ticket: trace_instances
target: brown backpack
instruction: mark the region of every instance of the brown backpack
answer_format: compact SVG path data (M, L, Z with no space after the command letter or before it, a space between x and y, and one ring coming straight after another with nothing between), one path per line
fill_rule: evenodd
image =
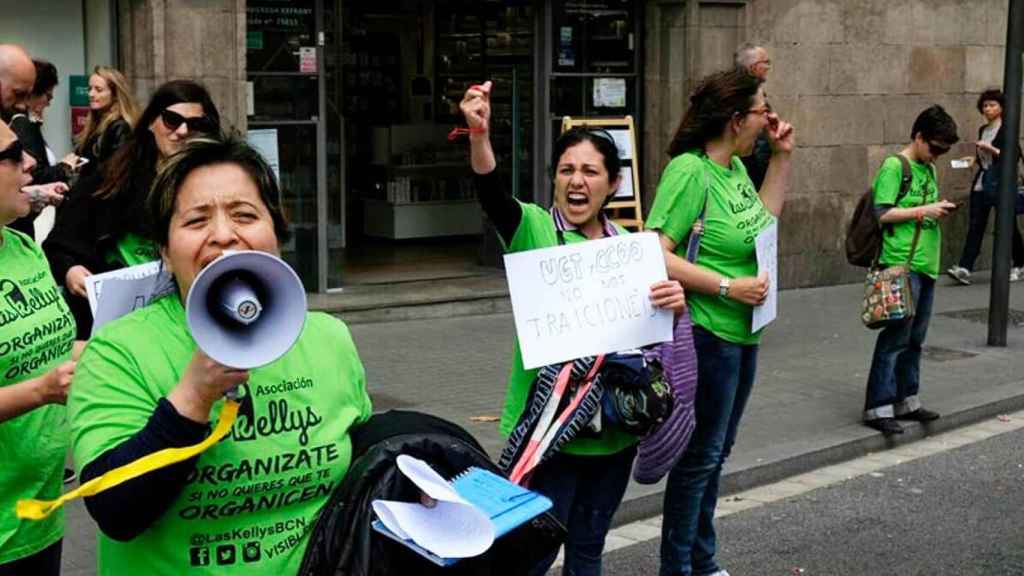
M880 255L882 244L883 225L879 223L875 210L874 195L874 188L869 188L860 198L848 226L845 242L846 257L850 264L856 266L870 268ZM902 177L899 191L894 203L896 206L909 190L912 179L912 174L909 162L904 156L897 154L902 166ZM886 232L892 234L892 224L884 226Z

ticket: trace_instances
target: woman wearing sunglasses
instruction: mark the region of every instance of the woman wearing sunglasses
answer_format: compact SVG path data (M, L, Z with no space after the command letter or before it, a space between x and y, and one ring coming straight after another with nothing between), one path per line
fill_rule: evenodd
M98 171L101 164L111 158L115 151L128 139L138 115L138 106L131 94L124 76L116 69L105 66L96 66L89 80L89 114L85 127L76 138L76 154L89 162L81 168L86 174Z
M180 149L191 135L218 132L220 123L219 114L206 89L193 81L177 80L161 85L153 95L127 143L119 149L100 173L79 180L58 212L55 224L43 247L50 261L53 274L65 286L65 294L78 322L78 334L81 339L88 339L93 321L86 297L85 278L89 275L156 260L159 254L144 220L142 207L160 164Z
M74 321L49 271L45 256L29 236L8 228L11 222L29 213L30 203L22 188L31 181L30 173L35 163L9 128L0 121L0 289L0 462L0 574L26 574L53 576L60 574L61 542L64 527L63 516L59 514L40 522L25 522L16 518L13 512L16 501L25 498L52 499L60 495L68 431L64 405L73 373ZM36 338L41 331L48 335Z
M689 106L667 151L672 159L663 171L645 227L658 232L667 256L668 276L681 282L688 293L698 367L695 407L696 427L687 448L670 473L665 491L660 570L661 576L729 576L715 561L716 543L713 521L722 467L735 440L739 423L754 382L761 331L751 332L752 308L765 300L769 289L767 275L758 273L754 239L780 216L790 179L794 129L771 111L766 102L762 82L743 68L707 76L690 97ZM756 190L740 158L749 154L763 130L773 151L761 188ZM693 263L685 259L691 233L700 233L699 251Z

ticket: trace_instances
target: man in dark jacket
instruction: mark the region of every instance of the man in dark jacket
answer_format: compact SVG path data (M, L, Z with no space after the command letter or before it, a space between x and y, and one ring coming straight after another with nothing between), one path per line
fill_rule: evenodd
M747 70L754 76L766 83L772 64L767 52L763 47L749 43L745 43L738 48L734 56L735 66ZM760 189L766 174L771 155L771 147L766 136L762 131L756 140L751 154L741 158L756 189Z

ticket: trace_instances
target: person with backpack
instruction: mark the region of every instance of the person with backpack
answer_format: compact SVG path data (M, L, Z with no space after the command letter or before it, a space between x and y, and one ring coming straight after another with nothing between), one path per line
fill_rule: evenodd
M898 420L925 422L939 418L939 414L923 407L918 397L920 382L920 359L932 310L935 281L940 272L941 236L939 221L957 208L956 204L939 198L934 161L948 151L959 140L956 123L941 106L933 105L919 114L912 127L911 140L899 153L910 165L911 180L905 194L900 194L904 170L902 160L896 156L888 157L877 172L872 186L875 212L883 230L878 264L883 267L909 265L909 278L914 309L913 317L888 323L878 335L868 376L863 423L887 436L904 432Z

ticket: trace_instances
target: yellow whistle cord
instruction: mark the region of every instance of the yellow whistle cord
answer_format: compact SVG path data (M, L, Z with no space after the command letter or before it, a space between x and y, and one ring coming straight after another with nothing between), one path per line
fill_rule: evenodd
M238 401L229 399L225 401L220 412L218 423L210 436L200 443L192 446L176 448L168 448L153 453L125 465L109 471L104 474L85 483L75 490L64 494L60 498L51 501L33 500L19 500L16 505L16 514L20 519L40 520L45 518L65 503L77 497L92 496L150 472L188 459L205 451L226 436L236 419L239 407Z

